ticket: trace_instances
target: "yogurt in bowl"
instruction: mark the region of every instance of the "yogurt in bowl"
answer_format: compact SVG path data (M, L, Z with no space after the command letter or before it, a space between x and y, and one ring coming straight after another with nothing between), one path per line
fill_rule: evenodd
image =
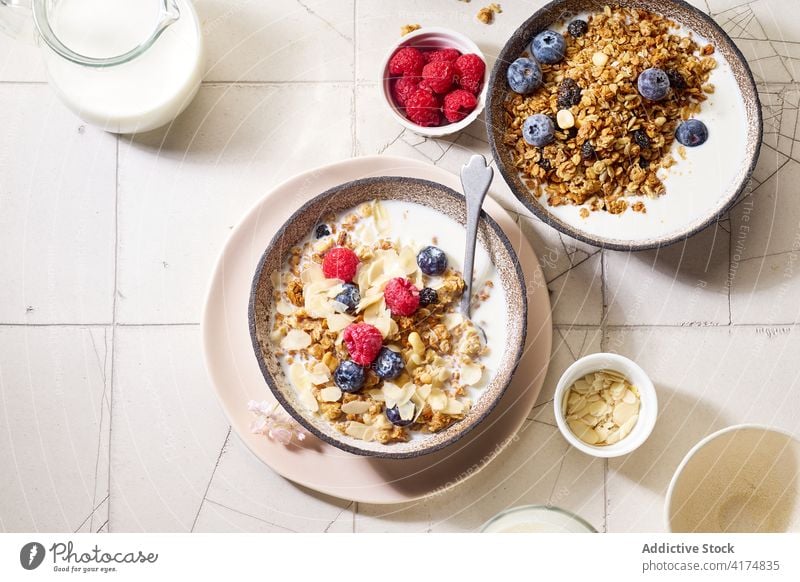
M290 219L267 250L255 278L250 313L254 346L264 376L279 402L307 430L336 446L358 454L403 458L434 451L460 438L491 411L511 378L524 342L526 304L523 278L515 255L502 231L484 214L476 254L472 319L465 319L457 310L464 288L462 273L465 236L463 198L439 184L405 178L375 178L346 184L313 200Z

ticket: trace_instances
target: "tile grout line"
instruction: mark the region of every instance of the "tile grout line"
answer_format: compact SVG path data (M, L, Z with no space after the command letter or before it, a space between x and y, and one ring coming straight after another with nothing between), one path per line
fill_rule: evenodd
M102 364L103 392L100 399L100 417L97 444L95 456L94 487L92 504L95 508L87 519L90 519L90 530L94 523L94 514L97 508L98 469L100 465L101 452L102 434L104 428L105 410L108 401L109 383L110 381L108 363L109 357L108 327L103 327L104 354ZM89 330L89 336L91 340L95 354L99 363L99 357L91 330ZM108 490L103 500L108 499ZM110 408L109 406L108 417L110 423ZM83 526L82 522L78 529Z
M300 533L295 530L286 527L269 521L260 517L254 515L234 508L212 499L206 498L204 501L238 514L284 530L291 533Z
M114 225L114 274L112 308L111 339L111 356L109 390L108 400L109 410L108 463L107 490L108 498L106 526L109 534L112 530L111 521L112 498L111 493L112 469L112 442L114 389L116 372L116 329L119 262L118 258L119 252L119 169L120 135L115 135L115 180Z
M228 445L232 430L232 426L229 426L222 446L210 476L193 521L191 526L190 533L193 533L195 528L212 483L222 457Z
M358 134L357 129L358 125L357 120L357 95L358 91L357 76L357 58L358 54L357 47L358 30L357 19L357 0L353 0L353 62L352 91L353 98L352 107L351 132L352 145L351 146L351 153L352 157L356 157L358 153L358 142L357 138Z
M607 345L606 334L608 330L607 318L608 314L608 309L606 287L606 253L604 249L600 249L601 283L601 307L600 336L600 346L601 352L605 352ZM603 519L603 532L608 533L608 489L609 459L605 458L603 468L604 475L603 482L603 498L604 502Z

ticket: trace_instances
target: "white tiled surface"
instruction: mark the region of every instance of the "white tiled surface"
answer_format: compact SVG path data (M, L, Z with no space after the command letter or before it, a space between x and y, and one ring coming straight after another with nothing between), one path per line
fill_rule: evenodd
M693 4L712 14L735 38L753 64L765 112L765 141L749 194L714 228L671 248L641 254L607 253L560 235L526 213L498 177L493 194L512 212L540 255L554 308L554 349L544 389L518 438L490 467L448 495L392 508L351 503L307 491L275 475L245 450L218 407L202 362L198 324L204 289L215 258L237 218L271 186L298 171L356 155L384 153L421 159L455 172L471 152L489 154L482 123L443 140L426 140L401 130L382 109L375 81L377 64L402 23L451 26L473 36L491 61L510 33L541 1L506 0L492 27L474 21L479 4L442 0L289 0L279 5L241 0L197 0L207 43L208 71L198 98L171 128L132 138L110 136L85 125L54 100L34 47L0 39L0 363L0 531L471 531L500 509L524 503L551 503L577 512L602 531L660 530L664 490L679 459L702 436L734 422L765 422L797 432L797 376L800 246L800 23L778 16L793 0L693 0ZM642 449L623 459L604 462L571 450L553 425L552 394L559 375L577 357L605 349L633 357L649 371L659 390L662 411L654 434Z

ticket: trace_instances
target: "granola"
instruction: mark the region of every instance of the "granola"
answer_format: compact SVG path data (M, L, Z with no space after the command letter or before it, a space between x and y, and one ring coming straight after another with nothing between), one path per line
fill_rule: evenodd
M677 30L678 25L664 16L639 9L605 6L603 11L587 17L588 29L578 37L565 33L566 47L565 58L554 64L541 64L542 85L528 96L511 92L505 104L506 132L503 142L510 150L514 166L520 171L524 182L532 191L545 195L550 206L582 205L580 216L589 217L589 210L620 214L630 207L637 212L646 213L645 201L665 194L662 170L677 163L670 153L677 125L700 111L701 104L715 88L708 82L710 73L717 66L712 45L700 46L692 37ZM651 66L666 70L673 89L665 99L656 102L643 99L637 90L636 80L643 71ZM553 118L556 139L543 147L533 147L522 138L524 120L535 114L544 114Z
M456 311L465 287L461 272L446 265L434 275L425 274L419 245L402 244L392 232L386 204L374 200L338 217L328 216L318 230L319 238L312 237L291 252L283 270L272 273L274 307L271 323L271 342L304 406L331 422L341 432L356 438L384 443L406 441L415 433L436 433L465 417L472 404L470 391L486 380L486 365L481 361L489 352L474 324ZM348 332L363 324L373 333L380 332L381 352L390 349L389 360L399 364L391 374L378 365L381 356L367 364L348 342ZM404 315L397 315L389 287L398 278L421 291L418 306ZM341 275L344 279L326 277L326 258L333 249L349 249L339 253L346 256L336 267L346 272L348 256L358 257L357 271ZM495 284L489 279L475 295L475 302L487 302ZM355 387L350 376L340 371L347 366L354 374L363 373Z
M492 24L496 13L502 13L502 9L500 5L496 3L492 3L484 7L479 10L476 16L477 19L484 24Z

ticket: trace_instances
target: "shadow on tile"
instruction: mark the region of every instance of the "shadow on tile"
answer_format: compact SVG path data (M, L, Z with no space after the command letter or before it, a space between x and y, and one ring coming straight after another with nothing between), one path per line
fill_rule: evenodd
M623 477L658 494L664 494L677 467L688 451L704 437L732 423L720 412L705 401L664 385L656 385L659 398L659 416L654 430L647 442L635 452L628 456L610 460L609 467L615 472L610 478Z
M649 265L655 270L667 277L693 286L702 281L708 291L720 292L725 290L729 266L729 219L726 217L691 237L668 246L631 254L638 260Z

